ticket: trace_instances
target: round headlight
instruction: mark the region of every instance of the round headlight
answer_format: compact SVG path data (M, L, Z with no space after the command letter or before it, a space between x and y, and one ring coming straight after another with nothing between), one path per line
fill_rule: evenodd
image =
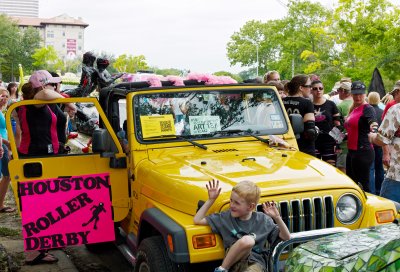
M336 208L336 216L339 221L344 224L351 224L355 222L359 217L361 213L361 202L358 197L352 194L345 194L339 198Z

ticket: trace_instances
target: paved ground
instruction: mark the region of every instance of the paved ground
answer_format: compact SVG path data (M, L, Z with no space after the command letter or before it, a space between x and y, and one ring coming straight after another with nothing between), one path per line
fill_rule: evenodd
M71 260L67 255L64 250L52 250L51 253L55 255L59 260L56 264L43 264L31 266L25 264L25 258L23 246L23 241L21 231L21 221L18 212L14 212L12 213L0 213L0 271L10 271L12 272L16 271L25 272L54 272L58 271L73 272L77 272L77 269ZM15 207L14 197L10 188L6 198L6 205L8 206Z

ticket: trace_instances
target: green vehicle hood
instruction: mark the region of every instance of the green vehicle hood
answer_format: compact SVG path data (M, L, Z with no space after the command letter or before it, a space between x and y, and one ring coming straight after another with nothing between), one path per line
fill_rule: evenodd
M400 226L396 224L387 224L374 227L356 230L344 233L336 234L309 242L301 245L294 249L287 260L285 268L286 271L330 271L334 272L339 271L379 271L391 264L400 265ZM319 269L324 268L324 270Z

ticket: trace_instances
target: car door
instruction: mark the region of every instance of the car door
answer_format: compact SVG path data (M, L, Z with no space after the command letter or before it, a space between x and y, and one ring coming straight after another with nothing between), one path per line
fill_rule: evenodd
M130 204L128 184L128 175L126 163L126 155L123 151L117 137L100 106L97 98L69 98L45 102L53 105L57 103L61 108L68 102L77 103L78 111L75 115L70 117L66 126L77 132L68 136L67 147L68 153L52 155L35 155L18 153L15 135L11 127L10 118L29 118L36 111L31 104L39 104L38 100L31 100L21 101L10 106L6 116L8 133L13 156L8 163L12 187L21 216L26 250L35 250L109 241L114 240L114 223L122 220L127 216ZM25 133L35 131L39 126L32 126L27 128L28 120L20 125ZM27 138L33 144L33 139L25 136L21 142L26 145ZM25 117L21 112L28 107L32 111L26 111ZM109 147L103 150L98 146ZM103 128L97 127L100 122ZM42 100L40 104L44 105Z

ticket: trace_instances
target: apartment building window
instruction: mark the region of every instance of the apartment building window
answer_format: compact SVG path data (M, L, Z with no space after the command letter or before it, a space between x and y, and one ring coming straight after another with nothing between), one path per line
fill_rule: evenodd
M47 38L54 38L54 32L52 31L48 31L47 34Z
M82 39L82 32L79 32L78 37L78 39Z

